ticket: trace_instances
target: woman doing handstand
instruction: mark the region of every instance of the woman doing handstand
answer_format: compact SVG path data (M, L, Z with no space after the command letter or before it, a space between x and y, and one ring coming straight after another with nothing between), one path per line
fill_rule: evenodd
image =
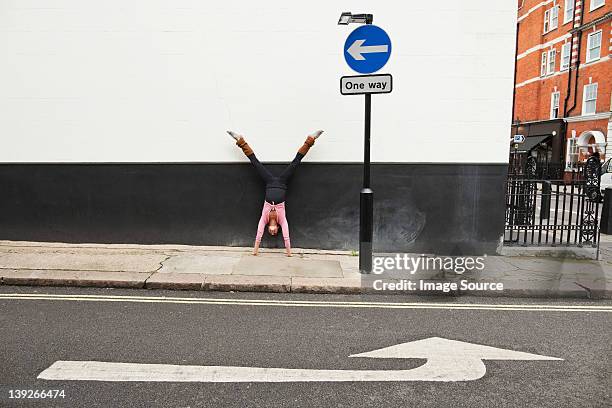
M291 256L291 249L289 233L289 228L286 216L285 205L285 198L289 182L297 167L315 141L324 131L320 130L308 136L302 147L298 151L294 159L283 171L279 176L274 175L260 163L253 151L241 135L231 131L227 131L236 141L236 143L242 150L249 159L265 183L265 199L260 219L258 225L254 248L253 255L257 255L265 227L268 225L268 232L272 235L277 235L279 224L281 228L287 256Z

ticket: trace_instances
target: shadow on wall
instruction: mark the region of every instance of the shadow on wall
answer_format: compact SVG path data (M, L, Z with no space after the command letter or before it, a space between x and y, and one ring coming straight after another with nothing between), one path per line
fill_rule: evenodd
M291 214L288 215L291 239L294 246L303 247L300 242L317 240L329 249L357 250L358 246L359 216L359 208L352 208L342 207L332 212L319 212L323 218L316 218L312 221L298 227L293 223ZM387 237L392 237L398 244L408 248L414 243L426 224L426 215L417 209L408 207L394 208L390 203L381 203L375 205L375 242L385 241ZM284 246L281 236L273 237L266 232L261 244L266 247L279 248ZM376 250L383 251L384 247L377 245Z
M372 171L374 195L374 250L380 252L417 252L459 255L470 254L495 253L503 232L504 212L504 200L503 187L506 170L506 165L429 165L375 164ZM359 246L359 192L361 188L362 166L357 164L303 164L294 179L286 201L292 246L331 249L357 250ZM266 236L261 245L269 247L283 247L283 240L277 237Z

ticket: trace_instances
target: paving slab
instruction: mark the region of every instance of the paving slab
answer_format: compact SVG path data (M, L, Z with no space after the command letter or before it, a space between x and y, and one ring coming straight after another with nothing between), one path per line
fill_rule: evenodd
M3 285L27 285L50 286L72 286L95 287L134 288L144 288L145 282L152 273L134 272L83 271L34 270L16 270L4 269L0 271L1 281Z
M302 259L325 260L334 260L339 262L341 267L343 271L354 272L359 273L359 257L345 254L318 254L306 253L302 255Z
M577 275L574 273L565 274L558 271L543 271L521 270L516 270L503 273L493 274L480 273L477 277L473 277L476 280L490 281L495 280L505 281L524 282L557 282L565 278L568 279L574 279Z
M580 265L577 269L576 274L580 276L584 275L591 276L601 276L608 275L612 277L612 264L605 262L594 262L586 264Z
M342 269L339 261L335 260L326 260L304 259L297 257L274 257L259 255L260 256L244 255L234 267L233 275L263 276L312 277L322 278L323 277L343 277Z
M587 265L599 265L599 262L591 260L584 260L569 258L558 258L546 257L542 258L538 257L505 257L504 261L521 270L549 272L564 273L575 273L576 270Z
M513 258L508 258L497 256L487 256L484 260L484 267L483 272L486 273L499 272L503 272L516 270L519 268L511 263Z
M360 279L361 278L363 274L359 271L358 266L357 268L345 269L343 267L343 277L346 278Z
M168 256L162 253L142 253L138 254L113 252L97 253L83 253L77 250L39 251L30 250L22 252L9 252L0 257L0 268L7 269L57 270L102 271L145 272L153 272L160 268L162 263Z
M210 275L217 274L232 274L235 265L240 261L243 254L239 253L220 252L215 254L206 254L198 252L192 252L186 253L184 252L171 255L167 260L163 262L163 266L158 271L158 273L166 274L171 273L201 273Z

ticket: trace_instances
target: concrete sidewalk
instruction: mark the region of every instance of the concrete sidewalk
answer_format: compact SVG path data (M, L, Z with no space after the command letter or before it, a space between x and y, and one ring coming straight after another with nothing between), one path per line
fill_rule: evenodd
M344 251L331 251L295 249L293 258L285 257L282 250L263 249L257 258L250 254L251 248L171 245L130 245L76 244L0 241L0 284L8 285L76 286L224 291L240 291L353 294L360 293L407 294L406 291L378 291L373 289L373 281L382 278L387 282L399 282L403 279L423 279L434 282L504 283L504 291L459 290L441 294L453 296L464 294L484 296L600 298L612 299L612 244L602 244L602 257L600 261L552 258L487 256L484 271L460 274L442 270L421 271L412 276L398 275L393 276L361 275L358 270L358 257ZM413 294L438 294L416 290Z

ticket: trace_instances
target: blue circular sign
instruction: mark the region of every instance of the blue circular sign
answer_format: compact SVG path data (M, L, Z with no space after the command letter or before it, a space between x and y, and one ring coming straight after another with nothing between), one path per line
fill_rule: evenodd
M388 61L391 53L391 40L385 31L378 26L370 25L363 25L352 31L346 40L344 47L344 56L346 61L350 68L359 73L366 74L375 72L382 68Z

